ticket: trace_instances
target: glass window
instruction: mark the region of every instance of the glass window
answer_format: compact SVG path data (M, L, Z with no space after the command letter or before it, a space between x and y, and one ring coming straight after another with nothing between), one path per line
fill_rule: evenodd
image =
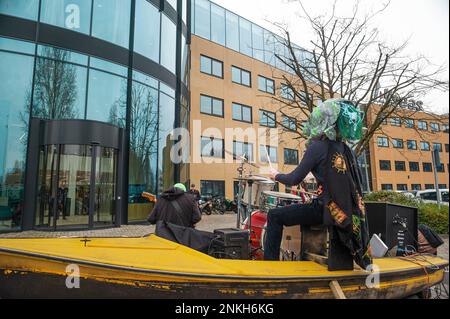
M130 111L130 143L129 166L129 179L128 220L145 220L153 207L153 204L149 202L140 195L144 191L157 194L157 167L158 137L157 133L158 121L158 91L154 88L134 81L132 88L132 99Z
M223 117L223 110L224 112L223 105L223 100L207 96L201 95L200 98L200 109L201 113L203 113Z
M449 153L449 144L445 144L445 152L448 153Z
M270 146L260 145L260 161L264 163L266 163L268 162L267 158L267 154L268 154L272 163L276 163L278 162L277 155L277 148L272 146Z
M127 79L104 72L92 69L89 73L89 83L87 109L87 119L110 123L118 126L125 127L126 106L126 97Z
M261 91L266 92L270 94L274 94L275 92L275 84L273 80L266 78L262 76L258 76L258 89Z
M3 37L0 37L0 50L14 51L17 52L29 54L34 55L35 49L35 44L31 42L21 41Z
M91 0L42 0L41 7L41 22L54 25L60 27L87 34L90 32L91 14Z
M432 172L432 163L426 162L424 162L423 165L423 172Z
M390 118L390 122L392 126L399 126L397 127L401 126L401 119L398 117L392 117L394 118Z
M92 27L92 36L108 41L123 47L128 48L129 44L130 15L131 9L131 0L94 0Z
M195 0L195 34L201 37L205 38L209 40L210 38L210 2L206 0Z
M251 74L250 72L239 68L234 66L232 66L232 82L246 86L251 87Z
M400 191L405 191L409 190L407 188L407 184L397 184L397 190Z
M176 27L174 23L168 18L163 14L162 16L162 20L161 29L163 42L162 40L161 45L161 65L165 67L173 73L175 73L176 69Z
M419 164L418 162L409 162L409 167L410 171L415 172L416 172L420 171Z
M239 20L238 16L228 11L226 11L226 45L227 47L236 51L239 51Z
M430 125L431 131L435 132L439 132L440 131L440 127L438 123L435 123L431 122Z
M175 101L172 97L160 92L160 97L159 138L158 161L158 191L161 192L167 189L173 185L175 178L174 165L171 160L170 153L171 148L174 142L169 138L175 126Z
M284 151L284 164L289 165L298 165L299 161L298 156L298 150L291 149L285 148Z
M246 55L251 56L252 56L252 39L251 24L249 21L242 18L239 18L240 46L240 52Z
M201 140L201 153L202 157L224 158L224 140L211 137L202 137Z
M223 78L223 62L214 59L201 55L200 60L200 70L203 74L204 73L218 77Z
M21 218L23 210L24 194L25 165L28 137L28 124L31 86L33 71L34 60L32 57L5 52L0 52L0 77L2 81L0 88L0 208L0 232L19 229L21 225Z
M145 0L136 0L135 21L135 30L134 51L154 61L159 63L160 51L160 17L161 15L157 8Z
M177 10L177 0L167 0L167 2L171 5L173 9Z
M274 54L275 50L275 39L273 35L273 34L266 30L264 30L264 62L271 65L275 67L275 58Z
M0 0L0 13L8 15L15 16L26 19L37 20L38 12L39 0Z
M91 68L95 68L109 72L125 77L128 75L128 71L127 67L122 66L108 61L92 57L90 59L90 66Z
M285 116L283 116L282 119L282 124L285 129L292 131L296 131L297 127L297 123L296 119L291 117Z
M235 103L232 103L232 116L233 120L236 120L251 123L252 121L252 111L251 107Z
M287 85L281 84L281 97L290 101L293 101L295 98L294 91L289 87Z
M249 161L254 161L253 152L253 144L249 143L233 141L233 153L235 157L245 156Z
M404 124L406 128L414 128L414 120L412 119L404 119Z
M427 124L427 123L428 122L419 120L418 123L418 129L421 130L426 130L428 129Z
M38 45L37 52L38 56L60 61L73 63L82 65L87 66L88 62L88 56L70 51L54 47L48 46Z
M444 173L445 171L444 165L445 164L441 163L440 164L436 166L436 170L437 172L441 172Z
M200 182L201 186L200 191L203 197L204 196L208 196L217 197L215 196L221 197L225 197L225 182L223 181L211 181L201 180Z
M417 142L414 140L407 140L407 148L411 150L417 150Z
M394 148L398 148L402 149L404 148L403 141L402 139L394 139L392 140L393 146Z
M427 142L422 141L420 142L421 150L424 151L430 151L430 144Z
M406 171L406 165L404 161L395 161L395 170L398 171Z
M259 60L264 62L264 33L262 28L254 24L252 24L252 33L253 53L253 57Z
M225 46L225 9L222 8L212 3L211 4L211 41L215 42L224 46Z
M259 112L260 119L259 123L261 126L272 127L276 127L276 114L272 112L261 110Z
M440 143L433 143L433 149L436 150L436 149L440 152L442 152L442 144Z
M387 137L380 136L378 137L377 138L377 145L380 147L389 147L389 141Z
M392 191L393 189L393 185L391 184L382 184L381 187L383 191Z
M40 51L40 55L48 58L37 58L36 64L34 84L33 113L34 117L46 119L83 119L85 114L85 107L87 68L65 62L71 60L71 52L51 47L42 47Z
M411 187L412 190L416 191L421 190L421 184L412 184Z
M379 162L380 166L380 170L386 170L390 171L391 169L391 161L389 160L380 160Z

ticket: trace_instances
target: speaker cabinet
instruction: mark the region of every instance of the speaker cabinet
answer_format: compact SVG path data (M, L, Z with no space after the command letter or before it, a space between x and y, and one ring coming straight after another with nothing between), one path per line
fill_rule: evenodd
M417 208L388 203L376 202L365 202L366 210L368 221L370 237L374 234L377 234L390 249L397 246L397 255L403 255L405 251L411 251L413 247L417 250L418 248L418 212Z

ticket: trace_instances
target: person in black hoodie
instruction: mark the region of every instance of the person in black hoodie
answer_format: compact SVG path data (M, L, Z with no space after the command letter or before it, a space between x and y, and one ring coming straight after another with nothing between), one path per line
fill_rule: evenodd
M175 184L175 186L162 193L155 206L148 218L148 222L155 224L159 221L164 221L173 224L186 227L195 227L195 224L201 220L201 214L198 205L194 196L186 192L186 187L182 184Z

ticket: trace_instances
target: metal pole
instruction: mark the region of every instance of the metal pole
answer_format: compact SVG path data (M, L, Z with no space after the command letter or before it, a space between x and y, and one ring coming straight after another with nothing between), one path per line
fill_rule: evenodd
M238 168L238 173L239 178L238 187L237 209L237 228L240 228L241 224L241 210L242 210L241 206L242 187L243 167L243 162L241 161L240 165Z
M441 206L441 196L439 187L438 182L437 168L436 157L434 151L432 151L432 156L433 168L434 176L435 188L437 196L438 207L440 208Z

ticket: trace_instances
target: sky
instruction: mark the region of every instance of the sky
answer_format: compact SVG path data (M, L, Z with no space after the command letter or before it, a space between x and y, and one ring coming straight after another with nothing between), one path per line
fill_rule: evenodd
M398 44L405 40L409 39L409 44L405 52L410 56L425 55L433 64L445 66L446 71L441 78L449 80L449 0L391 0L390 5L373 22L373 26L380 29L380 38L392 44ZM277 29L273 26L272 21L285 24L291 32L293 42L306 48L310 47L309 42L313 36L304 20L297 18L301 8L297 1L283 0L211 0L214 2L258 24L267 29L277 33ZM434 90L421 99L426 109L438 113L449 113L449 93ZM303 5L313 16L330 12L334 0L302 0ZM351 13L354 0L338 0L337 5L337 13L341 15L347 15ZM382 1L377 0L361 0L361 12L378 10Z

